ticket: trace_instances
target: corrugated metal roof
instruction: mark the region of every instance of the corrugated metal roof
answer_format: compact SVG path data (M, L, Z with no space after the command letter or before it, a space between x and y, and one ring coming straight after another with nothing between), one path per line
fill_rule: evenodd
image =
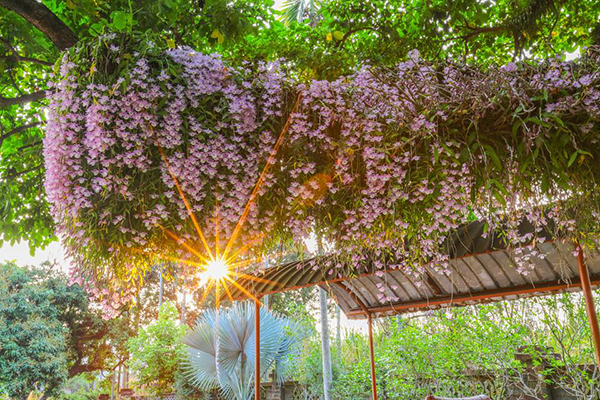
M526 253L536 249L543 257L530 256L535 266L528 275L517 273L514 249L509 249L499 237L482 237L483 222L473 222L457 230L444 244L450 257L450 273L446 275L426 265L424 274L417 279L412 272L399 269L387 269L384 274L376 274L371 260L366 261L359 270L353 271L352 277L332 278L327 269L311 267L327 261L327 257L299 261L271 267L253 275L262 281L241 278L237 281L251 293L259 296L312 286L319 286L330 293L347 316L352 319L366 318L366 310L375 317L426 309L471 304L532 296L552 292L579 290L579 277L577 261L572 243L565 243L559 240L548 240L544 242L530 243L522 249ZM586 253L586 261L593 285L600 285L600 253L594 251ZM244 300L248 296L233 286L230 292L235 300ZM534 228L526 223L519 228L523 234Z

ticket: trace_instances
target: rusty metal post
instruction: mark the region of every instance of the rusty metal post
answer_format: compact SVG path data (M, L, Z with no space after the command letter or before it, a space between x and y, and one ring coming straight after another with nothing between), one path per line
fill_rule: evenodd
M260 361L260 301L258 297L255 300L255 363L255 400L261 400L260 386L261 382Z
M577 258L582 290L583 290L587 312L592 333L592 337L594 344L597 365L600 367L600 330L598 321L598 317L596 313L589 274L589 272L584 260L583 249L578 244L577 251Z
M369 337L370 357L371 376L372 390L372 399L377 400L378 396L377 397L376 376L375 368L374 345L373 339L372 322L372 318L371 313L367 312L368 328Z

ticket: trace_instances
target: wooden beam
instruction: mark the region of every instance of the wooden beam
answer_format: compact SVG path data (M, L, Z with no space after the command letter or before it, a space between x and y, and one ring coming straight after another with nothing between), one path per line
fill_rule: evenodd
M346 292L356 304L358 304L365 314L366 315L368 316L368 308L364 303L352 290L348 288L341 282L335 282L335 284Z
M368 309L369 313L396 312L406 311L412 309L421 309L435 306L457 304L473 301L483 301L490 299L508 296L535 293L560 291L571 288L581 288L581 282L578 278L569 283L556 283L552 282L535 286L530 284L517 286L509 288L493 290L472 294L463 294L433 298L402 303L393 304L382 306L372 307ZM346 313L347 316L356 316L365 314L361 308L357 310L352 310ZM600 285L600 277L591 281L591 286Z
M581 283L582 288L586 304L586 308L592 333L592 337L594 345L597 365L600 367L600 329L592 292L592 284L590 280L589 273L584 257L583 250L578 244L577 249L577 259Z

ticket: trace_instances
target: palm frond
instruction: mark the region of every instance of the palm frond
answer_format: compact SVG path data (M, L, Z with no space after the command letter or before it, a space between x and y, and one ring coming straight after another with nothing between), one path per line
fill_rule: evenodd
M217 314L215 310L209 310L199 317L193 329L184 340L188 350L187 366L187 376L191 383L202 390L220 388L224 397L228 399L246 400L252 397L254 386L254 373L256 357L255 348L255 307L249 302L235 303L232 308ZM265 375L274 365L277 376L284 375L293 350L299 341L297 336L290 333L296 330L293 322L266 309L260 308L261 342L261 375Z
M286 0L283 4L282 9L283 13L282 18L285 22L290 23L294 21L301 22L307 18L312 20L316 18L320 8L321 0Z

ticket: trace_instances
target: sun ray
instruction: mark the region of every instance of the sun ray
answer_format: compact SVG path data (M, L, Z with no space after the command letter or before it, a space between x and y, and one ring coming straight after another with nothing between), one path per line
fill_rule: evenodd
M189 251L191 252L203 261L208 263L209 259L205 258L202 254L189 245L184 239L180 238L174 233L164 227L159 225L166 233L178 243L179 243Z
M229 239L223 254L225 258L231 249L237 238L244 224L252 204L257 196L259 190L270 167L274 163L277 152L290 125L292 116L294 115L301 99L301 95L299 94L283 128L271 152L248 200L241 216L236 225L232 234Z
M261 278L246 274L240 273L232 272L233 275L246 279L262 283L266 283L272 285L282 286L283 284L284 283L272 281L264 278Z
M169 163L165 153L161 146L157 143L158 149L170 175L174 182L181 198L184 204L200 238L206 250L210 257L214 257L213 256L207 241L196 219L192 209L184 194L176 177L172 171Z
M240 260L229 264L237 269L239 269L243 267L263 261L263 257L252 257L254 258Z
M200 305L204 302L208 295L212 286L214 283L214 281L209 281L205 290L198 304Z
M219 227L219 216L218 205L218 201L216 201L215 204L215 258L220 258L220 246Z
M230 300L231 301L233 302L234 300L228 287L229 286L224 283L226 282L223 282L223 286L225 291L227 295Z
M250 211L258 196L269 170L275 163L277 155L291 124L291 120L301 101L300 93L296 99L291 111L273 147L245 205L243 211L227 241L223 252L221 252L220 223L219 207L218 200L215 198L214 223L214 235L215 241L213 250L209 245L208 241L201 228L177 178L162 147L157 143L161 156L191 219L207 255L202 254L200 249L195 248L169 229L159 225L167 235L198 258L200 262L167 256L167 260L178 262L179 264L190 265L201 269L200 280L201 284L206 283L205 290L200 300L200 304L204 302L212 289L215 293L215 304L218 311L220 306L222 285L229 299L234 301L227 281L237 288L254 301L261 302L233 278L241 278L247 280L272 285L281 285L281 283L271 281L267 279L256 277L239 272L240 269L261 261L263 257L253 257L236 261L239 257L264 237L266 233L261 233L246 242L237 251L231 252L246 221Z
M262 239L265 235L265 233L261 233L254 238L250 240L234 253L226 259L226 262L230 262L230 261L235 259L246 251L253 245L258 241Z
M205 267L205 264L203 263L193 261L179 258L171 256L162 256L164 259L182 264L184 264L195 267Z
M186 264L191 266L200 267L205 267L205 261L202 263L176 257L165 255L161 255L161 258L166 260L171 261L182 264ZM128 248L124 246L117 243L112 243L111 246L130 251L144 255L148 255L148 253L140 248L134 247Z
M240 285L234 280L229 277L224 278L226 279L239 289L250 298L255 301L260 302L257 298L244 288Z

